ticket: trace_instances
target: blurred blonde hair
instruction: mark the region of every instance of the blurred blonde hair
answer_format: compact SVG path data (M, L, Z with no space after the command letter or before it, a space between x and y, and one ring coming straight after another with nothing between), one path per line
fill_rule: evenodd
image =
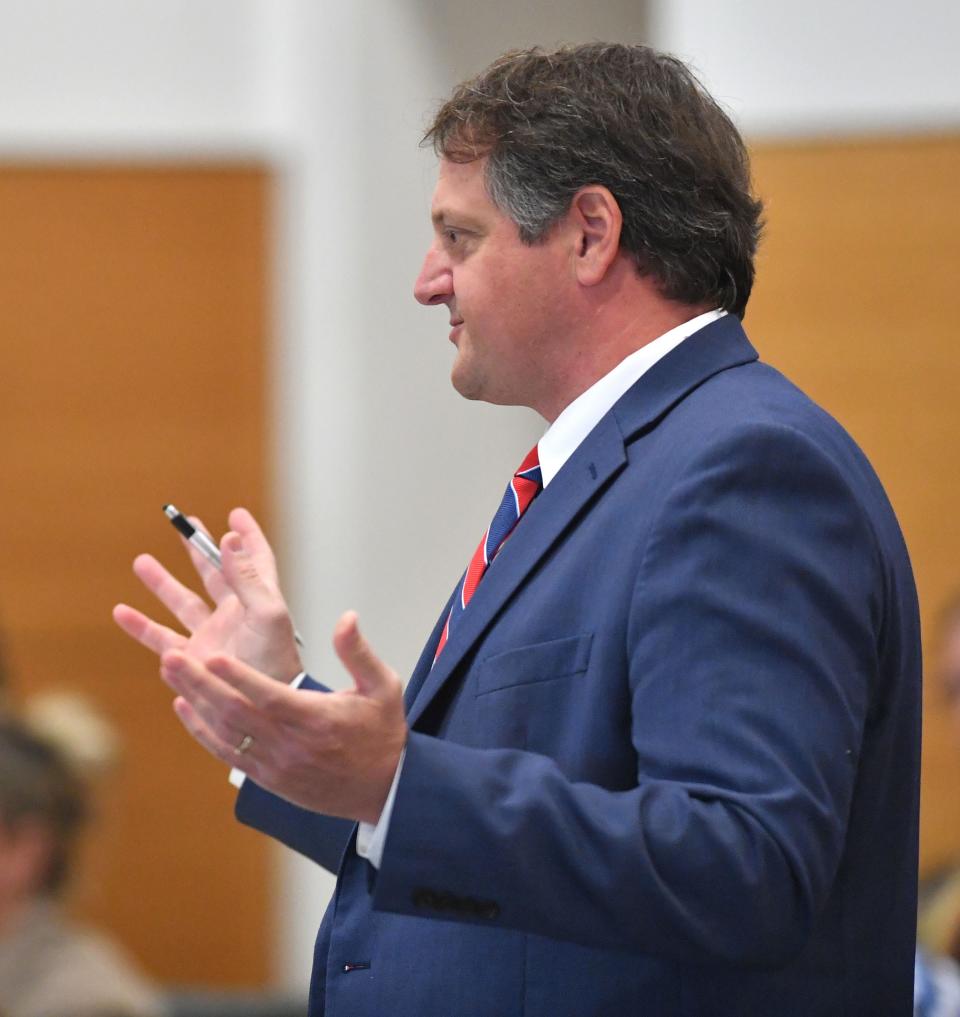
M87 780L94 780L115 767L120 757L120 742L115 729L84 695L67 691L53 691L37 694L27 701L22 712L25 723L36 734L56 747L80 776Z
M72 693L44 693L33 697L19 714L7 708L0 713L0 820L10 829L29 821L42 823L52 834L52 851L40 888L45 892L56 893L62 890L67 881L77 837L91 814L91 785L117 762L120 744L112 727L83 696Z

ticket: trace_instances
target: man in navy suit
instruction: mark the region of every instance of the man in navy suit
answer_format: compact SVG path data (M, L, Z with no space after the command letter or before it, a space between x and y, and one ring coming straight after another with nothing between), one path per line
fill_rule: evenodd
M269 548L250 514L236 509L222 543L223 574L197 559L214 611L147 556L136 560L138 574L190 631L185 637L122 605L114 612L123 629L157 652L185 727L216 756L245 772L237 815L338 873L338 886L317 940L310 1013L372 1017L605 1017L624 1014L877 1017L909 1013L912 1002L920 712L918 611L909 560L892 510L868 462L840 426L774 370L760 363L740 324L751 288L761 205L750 195L747 157L735 127L680 62L642 47L598 45L510 54L456 90L427 133L442 159L432 209L435 235L414 290L419 301L448 308L456 354L451 381L466 398L534 407L550 423L432 632L406 689L361 637L353 613L339 620L334 645L357 687L328 693L302 670Z

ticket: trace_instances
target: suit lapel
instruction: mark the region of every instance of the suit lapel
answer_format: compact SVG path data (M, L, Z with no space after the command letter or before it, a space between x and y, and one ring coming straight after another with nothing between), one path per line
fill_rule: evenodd
M410 709L407 722L413 727L430 701L518 587L580 510L625 462L623 442L617 423L608 414L576 453L577 464L568 462L548 487L535 498L484 575L467 607L451 631L449 639L436 663L426 675ZM432 638L429 645L436 646L436 639Z
M416 699L423 684L431 669L439 639L460 584L462 576L447 602L433 630L424 647L407 684L404 695L405 708L409 714L412 704Z
M593 429L543 492L534 500L484 576L435 665L431 662L450 602L435 627L410 680L407 691L408 722L412 728L437 693L525 579L573 521L627 462L626 442L647 426L653 426L681 399L714 373L758 358L736 318L727 315L688 338L642 376Z

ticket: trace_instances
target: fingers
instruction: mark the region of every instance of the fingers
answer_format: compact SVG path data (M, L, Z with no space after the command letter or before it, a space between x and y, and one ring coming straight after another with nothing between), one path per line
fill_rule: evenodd
M268 736L264 725L266 721L254 703L229 682L224 680L208 666L186 653L175 650L164 654L161 659L161 678L190 705L192 716L199 718L209 733L232 751L240 743L243 736L249 734L256 740L266 741ZM272 680L240 665L268 686L276 685ZM215 658L221 661L232 661L232 658ZM255 686L258 692L263 692L259 686Z
M237 767L246 772L256 770L253 759L246 754L237 753L235 745L231 745L217 734L185 697L177 696L173 703L174 710L178 718L186 729L208 752L228 765Z
M284 623L292 634L292 626L282 597L269 571L265 574L258 563L257 558L250 550L247 537L232 531L226 534L221 542L221 552L225 579L244 607L253 617L266 624Z
M359 692L364 695L379 698L395 692L398 681L396 673L378 657L359 629L357 613L349 610L341 616L334 629L333 642L336 653L347 670L353 678Z
M113 610L113 618L122 630L148 649L159 655L169 650L181 648L188 642L183 635L167 627L153 621L137 610L125 604L117 604Z
M263 532L253 516L247 509L240 507L234 509L229 513L228 522L230 526L241 538L244 547L255 563L260 574L266 582L278 585L278 580L275 555Z
M265 600L271 608L276 609L278 592L276 564L272 549L252 514L244 508L234 508L229 515L228 521L232 529L221 539L222 572L183 537L182 539L193 564L210 597L218 604L229 594L237 593L245 607L266 610ZM232 568L227 562L228 553L224 546L226 540L237 556L241 553L247 557L237 557ZM189 521L209 536L210 532L198 517L190 516ZM240 590L235 585L238 577L242 585Z
M300 720L300 711L296 708L302 705L303 700L295 697L295 692L286 685L281 684L235 658L221 655L210 658L205 662L207 669L257 710L269 715L274 720L279 722Z
M218 603L231 592L220 570L212 563L193 545L181 535L181 539L194 567L211 599ZM198 517L190 516L187 518L194 527L213 539L209 531Z
M187 699L209 725L222 733L227 730L258 736L262 734L260 714L268 711L274 720L281 721L290 716L284 705L284 694L290 694L291 690L233 657L219 656L210 658L202 663L192 656L174 650L161 658L161 675L174 690Z
M134 560L133 571L147 588L163 603L188 631L192 632L210 616L210 608L198 595L178 581L152 555L142 554Z

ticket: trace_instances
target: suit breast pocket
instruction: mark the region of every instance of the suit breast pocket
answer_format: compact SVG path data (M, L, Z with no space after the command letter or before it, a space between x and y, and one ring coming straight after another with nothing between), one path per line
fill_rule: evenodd
M577 712L588 693L588 675L593 635L583 634L515 648L486 658L478 665L475 692L482 739L485 746L521 748L559 757L567 739L573 736Z

